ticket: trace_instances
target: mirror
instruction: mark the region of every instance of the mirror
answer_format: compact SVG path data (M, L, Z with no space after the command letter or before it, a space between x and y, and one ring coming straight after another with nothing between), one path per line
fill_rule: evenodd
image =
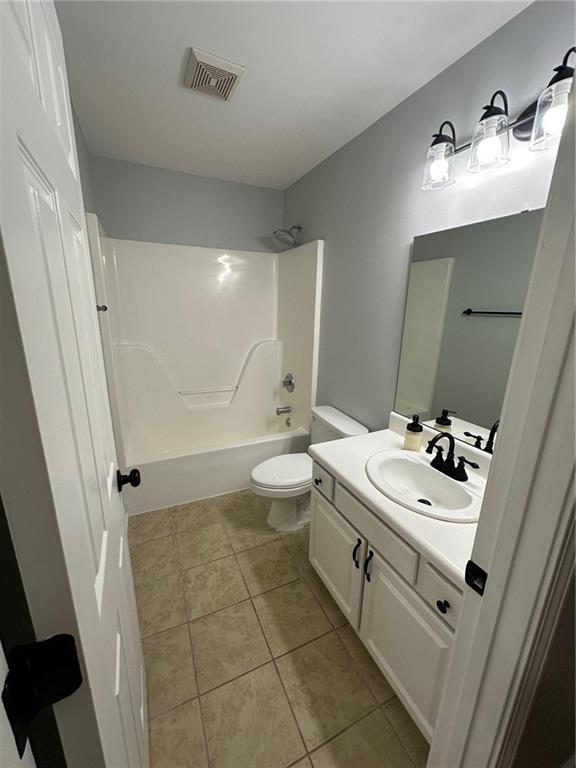
M414 238L395 406L395 410L405 416L419 415L423 423L433 426L444 408L456 413L448 416L452 423L449 429L454 436L479 447L485 447L490 428L499 419L538 239L543 210L537 210L420 236Z

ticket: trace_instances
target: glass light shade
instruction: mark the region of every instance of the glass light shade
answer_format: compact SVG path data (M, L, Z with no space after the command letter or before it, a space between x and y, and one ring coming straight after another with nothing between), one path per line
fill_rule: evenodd
M491 171L509 162L509 133L508 128L509 122L507 114L500 114L488 117L482 120L477 125L473 135L467 171L472 172Z
M530 144L530 150L543 150L555 146L559 141L568 112L568 100L573 78L566 78L549 86L543 91L538 100Z
M427 152L422 188L424 190L433 190L442 188L453 184L455 180L454 175L454 144L448 141L436 144L430 147Z

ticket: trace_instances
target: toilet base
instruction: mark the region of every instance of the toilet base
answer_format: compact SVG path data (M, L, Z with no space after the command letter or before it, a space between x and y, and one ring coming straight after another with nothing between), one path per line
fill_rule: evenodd
M308 493L303 496L290 498L278 499L273 499L267 521L268 525L278 531L292 531L300 529L306 526L309 522L311 514L310 505L310 494Z

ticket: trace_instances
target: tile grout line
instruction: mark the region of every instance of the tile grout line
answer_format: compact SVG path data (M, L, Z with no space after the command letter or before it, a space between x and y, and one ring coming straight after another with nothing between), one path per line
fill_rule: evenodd
M210 766L210 757L208 749L208 742L204 717L200 688L198 678L196 659L194 651L194 646L191 635L189 622L187 622L187 631L190 645L190 649L194 673L194 677L197 691L198 706L201 725L205 757L207 766Z
M399 741L404 750L407 754L414 767L414 768L418 768L416 760L413 756L411 752L408 748L401 735L400 731L395 727L393 722L389 716L387 715L386 710L392 703L392 699L381 706L382 711L386 719Z

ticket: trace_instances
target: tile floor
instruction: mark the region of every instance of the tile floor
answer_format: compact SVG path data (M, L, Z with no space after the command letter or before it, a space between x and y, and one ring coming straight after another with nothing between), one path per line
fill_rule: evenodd
M308 562L308 531L282 535L266 527L268 501L244 491L135 516L129 519L129 538L147 676L152 768L348 768L359 764L366 768L424 768L429 747Z

